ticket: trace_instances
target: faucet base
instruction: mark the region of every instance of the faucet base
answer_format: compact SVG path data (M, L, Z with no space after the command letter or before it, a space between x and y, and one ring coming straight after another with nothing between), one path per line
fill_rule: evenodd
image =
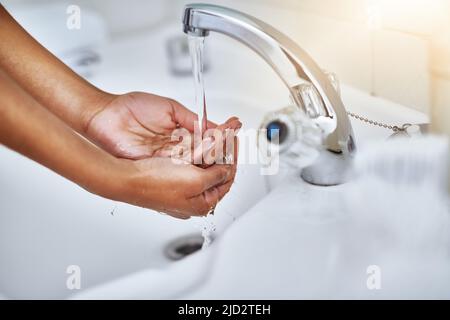
M344 183L348 180L350 168L352 163L349 159L342 154L332 152L327 150L323 150L314 164L303 169L301 173L302 179L311 184L321 186L335 186Z

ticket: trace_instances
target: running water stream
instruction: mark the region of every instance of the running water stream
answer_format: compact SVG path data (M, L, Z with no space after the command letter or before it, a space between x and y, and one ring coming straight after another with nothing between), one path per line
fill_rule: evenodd
M188 36L189 46L190 53L192 62L192 71L194 80L195 94L195 106L199 118L198 121L199 131L203 135L207 128L207 119L206 102L204 85L203 72L203 61L204 45L205 37L193 36Z
M192 63L192 71L194 80L195 94L195 109L198 115L198 127L197 129L202 138L207 128L207 117L206 102L204 84L203 72L204 46L205 38L196 36L188 36L189 47ZM202 218L202 222L200 226L201 232L204 239L202 249L209 247L213 239L213 234L216 229L216 225L213 219L213 215L209 213L206 217Z

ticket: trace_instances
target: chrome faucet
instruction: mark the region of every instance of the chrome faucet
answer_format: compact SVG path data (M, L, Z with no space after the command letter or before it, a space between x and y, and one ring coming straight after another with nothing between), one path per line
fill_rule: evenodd
M352 127L339 93L328 76L302 48L289 38L271 26L253 17L238 11L220 6L205 4L190 4L185 7L183 20L184 32L194 36L208 36L210 31L221 33L229 36L243 43L252 49L264 59L276 72L287 87L294 103L320 127L325 134L324 147L319 157L314 164L302 170L302 176L305 181L319 185L334 185L342 183L346 175L346 170L350 165L355 148L355 144Z

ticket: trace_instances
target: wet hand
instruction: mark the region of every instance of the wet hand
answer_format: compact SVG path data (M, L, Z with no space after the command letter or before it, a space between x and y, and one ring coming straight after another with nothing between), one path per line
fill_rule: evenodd
M151 158L137 161L123 160L124 164L121 170L114 170L121 174L117 177L118 187L112 197L121 201L167 213L175 218L187 219L193 216L203 216L212 211L229 190L234 180L236 172L236 164L230 165L214 165L204 169L188 163L174 163L172 159L166 158Z
M232 118L218 127L209 121L208 128L213 128L212 133L219 133L216 137L227 139L231 137L233 161L227 164L217 164L213 161L206 164L195 158L199 154L193 150L201 147L200 157L211 155L217 142L209 137L199 146L189 143L188 148L191 152L188 157L174 157L174 151L181 142L174 138L174 131L185 131L192 142L197 119L197 115L175 101L164 97L143 93L130 93L119 96L112 96L110 101L91 118L86 128L86 135L104 150L117 157L121 166L111 171L115 175L112 180L116 182L106 196L110 198L166 213L181 219L208 214L228 192L235 178L237 162L237 142L236 133L242 125L237 118Z
M196 114L177 102L171 99L155 95L139 92L134 92L122 95L110 95L105 105L88 120L85 130L86 136L102 148L117 157L136 160L152 157L171 157L173 148L180 142L173 140L173 131L179 129L185 129L188 134L194 135L195 123L198 119ZM237 118L232 118L218 128L221 130L230 129L236 130L240 128L241 124ZM208 128L217 128L214 123L208 122Z

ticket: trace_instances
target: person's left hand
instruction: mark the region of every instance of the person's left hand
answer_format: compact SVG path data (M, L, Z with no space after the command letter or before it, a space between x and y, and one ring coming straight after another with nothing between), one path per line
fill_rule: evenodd
M193 135L195 123L198 119L197 115L192 112L182 105L174 100L160 96L139 92L133 92L124 95L112 96L108 103L88 120L85 130L87 137L105 150L117 157L135 160L158 156L169 157L171 148L175 145L171 135L176 128L185 128ZM238 130L242 125L237 118L230 118L221 128ZM208 128L216 127L214 123L208 122Z

